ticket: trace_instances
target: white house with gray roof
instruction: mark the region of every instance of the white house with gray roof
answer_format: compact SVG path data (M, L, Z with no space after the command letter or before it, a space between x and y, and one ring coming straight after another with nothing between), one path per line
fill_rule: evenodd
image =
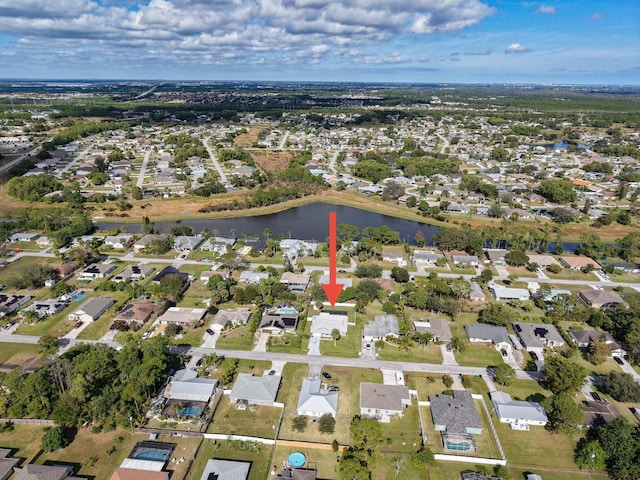
M297 406L297 414L314 418L318 418L328 413L335 418L337 413L339 392L330 392L326 389L322 389L322 383L320 379L314 379L306 378L303 379Z
M92 298L83 303L78 309L68 315L69 320L75 321L79 320L85 322L95 321L114 304L114 300L108 297L102 296Z
M198 378L198 371L187 369L177 370L169 385L165 395L170 399L184 401L208 402L214 393L217 382L217 380Z
M308 318L311 323L311 328L310 332L312 336L318 336L327 338L331 338L331 333L335 328L339 331L341 336L346 336L348 328L348 317L345 312L337 311L322 311L318 314Z
M123 250L133 240L133 236L129 234L123 234L115 236L109 236L105 237L104 244L114 249L119 250Z
M429 397L432 418L435 430L455 434L474 434L478 435L482 433L483 427L473 399L471 393L461 390L455 390L452 397L445 395L439 395L435 397Z
M530 299L530 293L527 289L519 288L515 288L505 287L501 285L497 284L491 284L487 287L497 301L514 301L512 300L526 301Z
M411 405L411 398L409 390L405 386L368 383L360 383L360 412L361 416L371 418L380 422L389 423L394 416L401 417L403 416L405 408Z
M194 250L203 242L203 238L199 236L178 236L174 238L173 249L179 252L189 252Z
M210 325L212 329L223 329L227 324L231 324L233 327L238 326L245 325L251 317L252 313L251 309L238 307L239 308L220 310L216 313Z
M398 318L394 315L388 314L386 315L376 315L373 320L366 324L365 325L363 331L363 339L366 341L374 341L384 339L389 336L399 337L399 329Z
M274 404L281 381L281 376L275 375L270 375L261 377L257 377L247 373L240 373L237 378L229 395L230 401L238 405L258 405L271 406Z
M512 346L506 328L502 327L482 324L471 324L465 326L465 331L471 343L493 343L497 350L504 349L508 351Z
M39 318L41 318L54 315L62 311L68 304L65 302L60 301L56 299L45 299L47 300L36 301L32 303L21 311L20 314L22 315L27 312L32 311L36 313Z
M515 332L521 340L525 348L529 352L533 352L537 354L538 358L542 359L544 348L547 347L551 348L556 347L560 347L564 345L565 341L554 325L541 323L515 323L513 326Z
M515 430L529 430L529 425L544 426L549 421L545 411L541 404L537 402L517 401L512 399L510 395L504 392L494 391L489 394L497 416L502 423L509 423L511 428Z
M209 459L201 476L200 480L245 480L248 478L251 462L234 461L219 459Z
M261 280L266 280L269 278L269 274L266 272L242 271L238 280L241 283L255 284L259 284Z

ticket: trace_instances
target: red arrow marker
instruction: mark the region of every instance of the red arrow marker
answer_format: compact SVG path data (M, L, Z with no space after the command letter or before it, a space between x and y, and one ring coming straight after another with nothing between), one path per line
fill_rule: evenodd
M329 254L330 258L329 275L330 279L328 284L321 284L324 290L330 304L334 306L345 284L337 284L336 281L337 256L336 247L336 212L329 212Z

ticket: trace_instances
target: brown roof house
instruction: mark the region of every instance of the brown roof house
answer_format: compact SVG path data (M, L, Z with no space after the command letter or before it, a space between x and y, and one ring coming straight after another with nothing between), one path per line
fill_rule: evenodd
M579 295L591 308L605 309L609 309L625 303L621 296L615 292L611 291L590 289L579 291Z
M588 330L574 330L570 329L569 334L577 345L581 348L586 348L591 343L599 340L605 343L610 350L611 356L622 356L626 353L618 343L613 338L610 333L602 331Z
M151 300L145 299L127 306L119 313L114 317L114 321L123 321L128 324L135 323L142 325L148 321L153 313L156 305Z
M599 270L602 268L600 264L591 258L586 256L563 256L559 258L564 266L573 270L581 270L588 267L588 265L592 265L594 270Z
M72 467L65 465L39 465L29 464L21 469L16 469L17 474L14 478L14 480L82 480L84 477L76 477L72 475L73 471Z
M413 326L416 333L430 333L433 337L433 342L448 342L452 340L452 335L450 329L448 320L444 318L435 317L431 317L426 319L422 319L419 321L414 321Z
M2 448L0 448L0 480L6 480L12 475L14 471L14 467L19 463L20 459L18 458L10 457L11 450Z
M207 311L206 309L198 308L176 307L171 307L157 319L160 324L175 324L184 327L191 328L195 328L204 317Z
M620 416L619 412L616 409L611 403L604 401L585 401L581 407L585 414L585 419L582 425L588 427L598 427L610 422Z
M404 413L404 408L411 405L411 399L409 391L407 387L396 385L389 385L370 383L360 383L360 412L361 416L371 418L380 422L389 423L393 416L402 417Z

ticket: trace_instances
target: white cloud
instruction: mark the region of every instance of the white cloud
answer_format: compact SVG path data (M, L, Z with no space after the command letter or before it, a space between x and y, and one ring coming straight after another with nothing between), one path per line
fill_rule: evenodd
M505 53L509 54L518 53L522 53L531 51L529 48L519 43L512 43L505 49Z
M536 13L541 14L555 15L557 13L556 8L555 6L541 5L536 11Z
M605 18L605 15L599 12L597 12L595 13L588 18L593 21L600 20Z

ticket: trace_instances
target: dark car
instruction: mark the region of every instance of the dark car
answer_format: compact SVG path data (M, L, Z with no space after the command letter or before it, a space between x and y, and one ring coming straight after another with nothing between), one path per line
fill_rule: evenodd
M326 379L328 379L328 380L332 378L332 376L327 372L322 372L322 376Z
M327 390L329 391L327 392L337 392L339 391L339 387L337 386L329 386Z
M346 273L346 270L342 269L338 270L339 273Z
M534 361L538 361L539 360L537 354L534 352L529 352L531 357Z
M208 329L207 328L206 333L210 335L214 335L214 331L210 329Z
M274 370L270 370L268 373L269 376L271 376L275 375L276 371Z
M503 357L507 357L507 351L505 349L501 349L500 351Z
M620 365L624 365L624 364L623 360L619 357L617 356L615 356L613 357L617 364L618 363Z
M452 351L452 347L450 343L446 344L446 349L449 353L450 352Z
M602 399L598 393L594 391L592 391L591 394L592 398L596 401L602 401Z

